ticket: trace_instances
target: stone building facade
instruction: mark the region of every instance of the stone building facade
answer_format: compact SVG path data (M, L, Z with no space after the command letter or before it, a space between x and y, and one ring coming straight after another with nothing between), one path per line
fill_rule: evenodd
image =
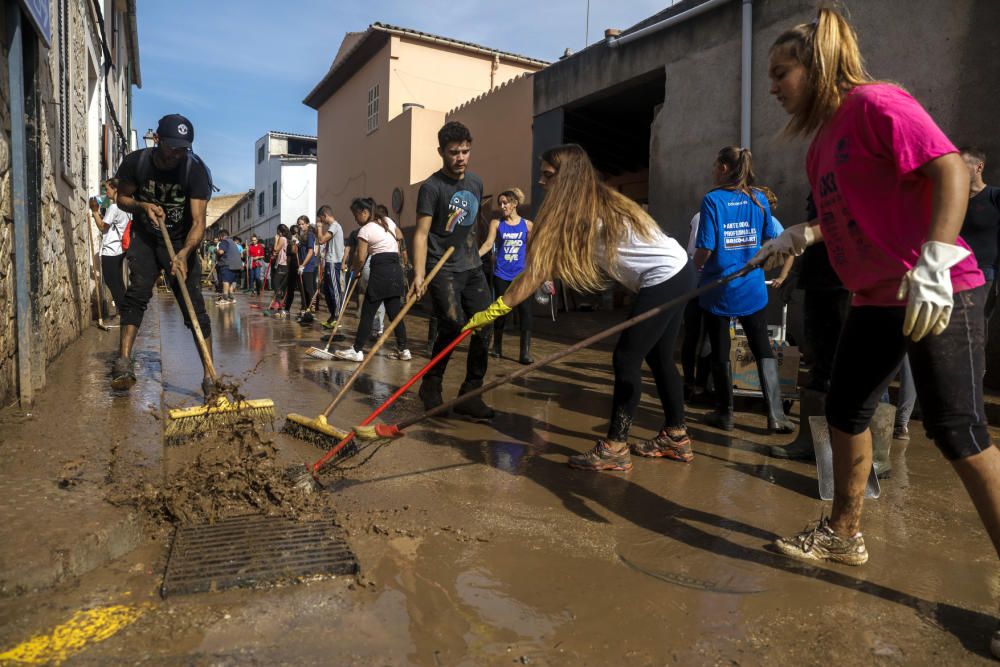
M45 386L45 367L90 325L95 285L92 272L94 258L87 199L97 193L96 184L113 172L124 153L136 146L135 134L131 130L131 95L120 96L122 73L127 71L127 89L139 82L134 0L49 0L50 30L47 41L14 3L8 2L0 16L0 34L3 38L0 78L0 307L0 407L19 401L27 409L35 393ZM13 142L11 73L17 66L11 55L14 20L20 18L26 148L24 162L17 160ZM12 196L13 178L18 169L26 171L27 188L25 225L27 257L15 251L15 208ZM18 307L17 274L26 275L27 310ZM112 55L111 48L120 38L123 46ZM101 152L95 161L94 146Z

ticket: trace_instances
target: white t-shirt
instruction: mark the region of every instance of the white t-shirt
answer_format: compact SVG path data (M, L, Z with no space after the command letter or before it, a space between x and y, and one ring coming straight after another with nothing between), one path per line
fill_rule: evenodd
M689 258L693 259L696 249L696 244L700 223L700 212L695 213L690 222L690 233L687 248L687 254Z
M632 292L637 292L643 288L657 285L673 277L687 264L688 258L684 249L676 240L668 236L658 228L652 241L643 240L630 231L628 241L618 247L618 271L621 283ZM611 275L607 262L607 254L603 248L603 244L598 243L595 249L597 255L594 259L604 271Z
M384 219L390 231L386 231L378 222L370 222L364 225L359 232L358 238L366 241L369 245L368 254L373 255L383 253L399 253L399 243L395 236L396 226L392 219Z
M121 255L123 251L121 245L122 238L126 228L131 218L115 204L113 203L107 207L103 220L109 226L102 236L101 256L116 256Z

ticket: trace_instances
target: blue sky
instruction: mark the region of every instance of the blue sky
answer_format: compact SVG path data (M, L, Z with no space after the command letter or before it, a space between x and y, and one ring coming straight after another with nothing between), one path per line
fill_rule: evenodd
M315 134L317 113L301 102L328 69L346 31L359 31L376 21L433 33L550 61L556 60L567 46L576 51L584 46L587 0L475 0L367 1L343 0L143 0L137 3L142 89L136 90L133 122L141 137L165 113L182 113L192 121L196 131L195 148L211 167L216 184L224 192L244 191L253 185L253 144L270 129ZM602 37L605 27L625 28L670 5L672 0L590 0L590 42Z

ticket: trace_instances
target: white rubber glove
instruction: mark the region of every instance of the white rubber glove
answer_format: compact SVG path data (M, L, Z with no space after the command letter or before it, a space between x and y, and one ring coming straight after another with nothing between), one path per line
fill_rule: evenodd
M944 331L950 320L954 298L950 274L950 269L970 255L971 251L956 245L939 242L928 242L923 244L918 262L903 278L897 294L897 300L908 300L902 332L916 342L929 334L938 335Z
M781 266L789 256L800 256L807 247L816 243L820 238L814 226L807 223L801 223L787 228L776 238L766 242L750 261L751 264L759 265L767 271Z
M304 266L300 266L298 269L298 271L299 275L303 275L305 271L305 267Z

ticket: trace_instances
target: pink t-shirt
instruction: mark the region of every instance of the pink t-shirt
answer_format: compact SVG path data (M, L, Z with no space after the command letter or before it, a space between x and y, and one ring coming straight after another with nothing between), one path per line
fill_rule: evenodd
M390 231L386 231L378 222L369 222L362 227L357 237L364 240L369 244L368 254L371 255L389 252L390 253L399 253L399 247L398 241L395 236L396 225L391 219L383 218Z
M847 94L832 118L819 130L807 153L807 172L831 264L847 289L854 293L853 304L861 306L901 306L896 296L903 275L916 264L930 225L933 186L930 180L915 170L939 156L958 151L922 107L909 93L887 83L859 86ZM972 255L951 269L953 290L958 293L984 284L984 278ZM956 244L969 248L960 237Z

